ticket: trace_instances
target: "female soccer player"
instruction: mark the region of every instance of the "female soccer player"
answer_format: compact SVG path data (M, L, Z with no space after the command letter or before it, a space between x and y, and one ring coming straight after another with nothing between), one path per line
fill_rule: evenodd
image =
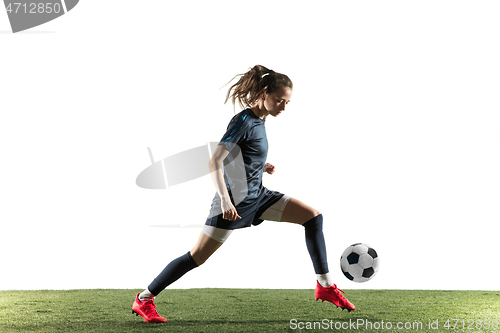
M304 226L306 246L310 255L317 278L315 298L328 301L343 309L354 310L354 305L349 302L333 282L329 272L325 242L322 228L323 216L319 211L296 199L276 191L268 190L262 183L263 172L270 174L275 173L275 167L266 162L268 146L264 122L269 115L277 117L284 111L291 98L293 85L291 80L285 75L270 70L257 64L247 72L236 76L241 78L227 91L226 103L231 97L233 105L237 99L244 110L235 115L230 122L225 133L210 159L211 175L217 191L213 200L210 212L197 242L192 250L170 262L142 293L138 293L133 304L133 313L140 315L148 322L166 322L167 320L158 314L153 299L164 289L189 271L203 264L224 242L234 230L260 224L264 220L295 223Z

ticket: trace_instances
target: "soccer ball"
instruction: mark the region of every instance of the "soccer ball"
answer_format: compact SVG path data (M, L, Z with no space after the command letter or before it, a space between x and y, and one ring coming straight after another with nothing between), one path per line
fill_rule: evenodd
M340 260L341 269L344 275L350 280L356 282L365 282L371 279L377 273L379 266L379 259L376 251L367 244L357 243L348 247L343 253Z

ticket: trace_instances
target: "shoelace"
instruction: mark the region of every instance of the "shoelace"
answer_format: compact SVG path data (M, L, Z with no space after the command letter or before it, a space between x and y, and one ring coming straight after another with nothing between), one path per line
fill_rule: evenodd
M147 300L145 306L144 311L148 316L149 318L152 314L154 317L158 317L159 315L157 311L156 312L156 307L153 301L154 300Z
M335 290L333 291L340 291L346 295L347 295L347 293L337 287L335 283L334 285L330 286ZM345 297L343 295L338 292L336 292L336 293L340 298L345 299Z

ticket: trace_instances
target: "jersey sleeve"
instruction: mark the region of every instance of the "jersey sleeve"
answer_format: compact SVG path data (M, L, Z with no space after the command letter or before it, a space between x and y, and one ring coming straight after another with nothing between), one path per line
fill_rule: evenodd
M226 132L223 136L218 145L224 145L227 150L231 152L235 147L241 147L241 145L246 138L248 132L250 119L248 119L248 114L244 113L234 117L229 124Z

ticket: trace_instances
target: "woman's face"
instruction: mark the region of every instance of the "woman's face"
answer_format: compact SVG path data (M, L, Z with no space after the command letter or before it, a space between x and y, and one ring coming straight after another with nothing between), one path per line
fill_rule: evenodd
M282 87L270 94L265 94L264 105L265 108L269 114L275 117L285 110L286 105L289 103L292 95L292 89L288 87Z

